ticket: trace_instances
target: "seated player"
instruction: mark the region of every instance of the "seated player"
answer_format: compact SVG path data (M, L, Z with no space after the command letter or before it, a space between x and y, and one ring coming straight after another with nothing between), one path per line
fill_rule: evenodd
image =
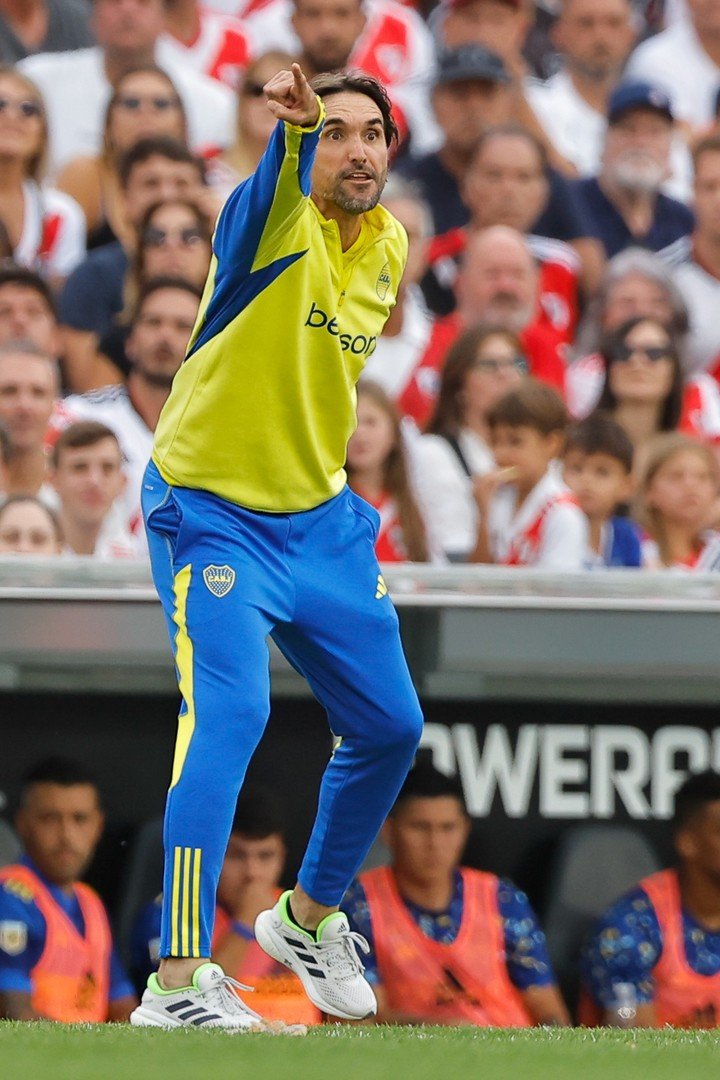
M636 524L626 517L617 516L618 507L628 502L632 492L633 447L628 436L616 421L605 413L596 412L585 420L571 427L567 434L563 459L563 476L587 519L589 527L588 567L638 567L642 565L640 532Z
M366 937L371 950L364 960L366 977L372 984L378 1000L377 1023L470 1025L526 1028L535 1024L568 1024L568 1013L554 980L542 931L525 895L507 880L459 865L471 824L457 782L423 763L410 772L384 827L383 838L391 851L392 864L363 873L345 894L344 905L353 929Z
M581 966L584 990L579 1018L588 1026L617 1023L617 1002L621 998L636 1015L621 1017L632 1026L645 1027L713 1028L720 1024L720 847L720 775L709 770L688 778L675 797L674 838L677 866L649 876L613 904L600 919L584 951Z
M54 757L37 764L23 779L15 826L25 850L20 862L0 869L0 1017L17 1020L48 1019L67 1023L127 1020L137 1000L116 955L104 906L95 892L79 880L93 857L104 824L97 786L82 765Z
M246 788L239 799L219 882L213 942L213 959L232 977L255 990L247 999L253 1009L266 1019L305 1024L321 1023L321 1014L308 999L299 980L260 949L255 940L253 929L255 919L260 912L275 904L282 891L279 886L286 855L284 829L275 798L266 790ZM133 929L131 947L133 975L139 985L144 986L150 973L156 969L159 961L161 896L139 912Z

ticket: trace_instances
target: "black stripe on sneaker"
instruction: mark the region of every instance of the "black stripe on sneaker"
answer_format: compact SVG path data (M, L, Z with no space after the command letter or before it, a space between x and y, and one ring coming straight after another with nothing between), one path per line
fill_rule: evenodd
M188 1011L184 1013L179 1014L179 1019L185 1021L190 1019L190 1018L208 1012L205 1008L200 1006L200 1007L193 1008Z
M202 1025L212 1020L218 1020L222 1018L217 1014L208 1013L203 1017L198 1018L192 1021L193 1025L198 1026Z
M194 1003L191 1001L186 999L181 1001L172 1003L172 1004L166 1006L166 1011L170 1013L175 1013L182 1009L192 1007Z
M306 942L297 940L289 937L287 935L283 935L286 942L296 949L301 948L307 948Z
M307 972L314 977L319 978L325 979L326 977L323 971L317 968L313 968L307 967Z
M315 959L312 955L304 952L297 951L296 954L297 957L306 963L314 963Z

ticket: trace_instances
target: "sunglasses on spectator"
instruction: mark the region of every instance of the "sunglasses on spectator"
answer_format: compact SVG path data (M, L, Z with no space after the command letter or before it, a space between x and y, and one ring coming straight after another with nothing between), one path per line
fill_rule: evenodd
M491 358L489 357L476 359L473 365L478 370L490 373L497 373L500 371L513 369L522 374L527 374L529 368L526 360L521 356L516 356L512 358Z
M242 93L245 95L254 98L260 98L264 96L264 91L263 84L251 81L244 82Z
M5 97L0 97L0 115L11 110L21 117L26 118L37 117L41 115L41 107L39 103L30 99L20 100L15 100Z
M198 226L191 226L178 230L165 230L158 227L150 226L144 231L142 239L145 247L158 248L165 246L169 240L179 241L182 246L192 246L205 240L204 234Z
M670 346L631 346L627 344L622 344L615 352L612 358L614 362L626 362L630 360L633 355L639 355L652 362L658 361L662 359L668 359L672 357Z
M180 103L178 98L170 96L165 97L159 96L152 96L124 95L116 98L116 104L122 108L130 112L138 112L142 106L149 105L154 111L163 112L178 107Z

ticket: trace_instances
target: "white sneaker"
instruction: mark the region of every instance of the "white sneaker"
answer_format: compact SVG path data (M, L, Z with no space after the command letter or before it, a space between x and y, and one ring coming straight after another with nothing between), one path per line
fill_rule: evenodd
M236 1033L259 1031L272 1033L305 1034L305 1030L300 1024L291 1029L283 1025L267 1024L240 999L235 990L249 988L227 976L219 965L208 962L198 967L193 976L191 986L175 990L165 990L160 987L156 973L151 974L140 1004L131 1014L130 1021L133 1026L169 1028L186 1027L221 1027Z
M343 1019L363 1019L377 1013L377 1002L373 990L363 976L364 968L356 952L356 944L365 954L370 950L364 937L350 930L347 918L342 912L333 913L320 923L315 939L309 932L297 927L288 914L287 905L291 892L285 892L272 909L260 913L255 922L255 937L262 949L276 960L284 964L299 977L309 998L321 1011Z

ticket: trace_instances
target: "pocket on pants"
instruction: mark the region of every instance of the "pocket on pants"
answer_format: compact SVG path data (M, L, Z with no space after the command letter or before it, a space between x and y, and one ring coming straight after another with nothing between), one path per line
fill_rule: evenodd
M351 490L349 490L349 502L352 509L357 518L361 519L370 529L373 544L376 542L379 532L381 521L379 513L367 501L363 499Z

